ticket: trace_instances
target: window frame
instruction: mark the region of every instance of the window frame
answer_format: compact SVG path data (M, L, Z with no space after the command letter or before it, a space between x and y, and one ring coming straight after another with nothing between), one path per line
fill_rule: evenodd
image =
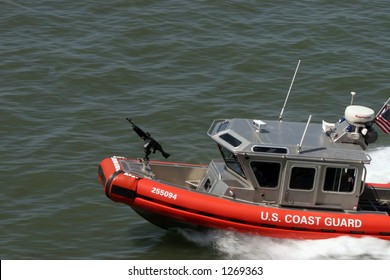
M317 166L312 167L310 166L293 165L290 169L290 175L288 183L288 188L289 190L298 191L305 191L310 192L314 190L315 190L316 176L317 176L318 168ZM293 180L298 180L297 178L297 174L294 174L294 169L297 169L295 168L306 169L307 171L312 170L314 171L312 178L310 179L311 181L311 188L301 187L291 187L292 185ZM303 177L306 179L306 176Z
M227 168L232 171L236 174L245 179L246 179L246 176L240 162L239 161L237 155L236 155L231 151L225 147L221 145L218 144L218 146L224 161Z
M281 177L282 164L280 162L276 161L266 161L254 160L250 162L250 168L259 187L263 188L272 189L272 190L276 189L280 187ZM254 170L255 166L252 166L255 164L261 164L278 165L279 168L277 172L277 180L276 185L274 184L271 186L266 186L265 184L261 183L260 182L260 178L257 176L260 175L255 173L258 173ZM274 181L275 178L270 179L272 180L265 180L268 181ZM271 175L273 176L271 177L275 177L276 173ZM267 168L271 168L273 167L269 167Z
M332 166L326 166L324 169L324 178L322 184L322 191L325 193L354 193L354 192L356 188L356 179L358 176L358 169L355 167L348 166L344 167ZM333 188L330 188L326 185L327 183L328 170L330 170L333 169L335 170L333 177L334 176L333 182L337 179L337 189L335 189L336 185L333 183ZM343 186L345 186L349 187L345 190L343 190ZM347 181L343 181L343 177L347 179ZM333 174L329 174L330 177ZM343 169L344 171L346 173L343 173ZM352 180L351 182L348 180Z

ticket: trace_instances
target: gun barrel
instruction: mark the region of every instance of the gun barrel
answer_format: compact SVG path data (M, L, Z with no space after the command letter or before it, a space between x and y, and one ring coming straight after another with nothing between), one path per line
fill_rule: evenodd
M145 140L151 137L150 136L148 133L146 133L140 128L132 122L132 119L128 118L126 118L132 125L133 130L136 132L139 137Z
M136 125L133 123L131 118L126 118L126 120L127 120L134 126Z

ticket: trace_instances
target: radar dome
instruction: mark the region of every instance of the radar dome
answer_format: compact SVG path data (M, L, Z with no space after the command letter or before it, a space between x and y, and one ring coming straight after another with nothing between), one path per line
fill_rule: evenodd
M365 124L365 123L373 121L375 117L375 112L370 108L364 106L356 105L351 105L346 108L345 113L345 118L348 123L353 124Z

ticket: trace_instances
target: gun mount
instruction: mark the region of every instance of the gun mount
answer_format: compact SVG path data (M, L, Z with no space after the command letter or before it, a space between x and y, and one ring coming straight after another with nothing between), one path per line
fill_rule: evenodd
M150 133L149 132L145 132L139 127L133 123L131 118L126 118L130 123L131 124L134 131L140 138L144 140L144 144L143 146L144 152L144 156L142 160L144 166L143 171L148 174L152 176L154 176L149 165L149 160L150 162L149 156L153 151L153 155L157 150L161 153L164 158L169 158L170 154L164 151L161 145L153 138L152 138Z

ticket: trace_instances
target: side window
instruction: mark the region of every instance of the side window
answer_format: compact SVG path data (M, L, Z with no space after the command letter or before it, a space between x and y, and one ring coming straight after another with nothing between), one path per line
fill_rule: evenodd
M263 187L274 188L278 187L279 182L279 178L281 166L280 163L272 162L261 162L253 161L250 165L260 187Z
M291 174L289 186L290 189L303 190L312 190L314 186L314 182L316 170L315 168L299 167L293 167L291 170Z
M354 186L356 174L357 173L356 169L352 168L337 168L327 167L326 170L325 179L323 189L324 191L339 192L351 192L354 190Z

